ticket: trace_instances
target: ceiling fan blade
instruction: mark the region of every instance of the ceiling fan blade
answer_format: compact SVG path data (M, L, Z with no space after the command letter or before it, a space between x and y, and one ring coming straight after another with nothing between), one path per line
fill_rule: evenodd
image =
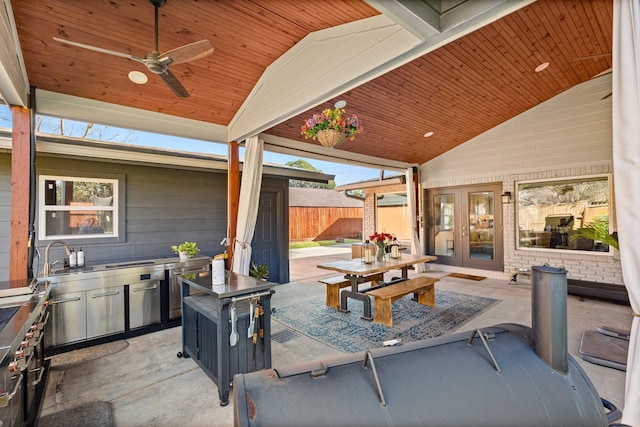
M189 97L190 95L184 87L175 76L175 75L168 70L165 70L165 72L159 74L159 75L168 87L173 91L176 96L181 97Z
M178 64L203 58L211 54L215 50L208 40L203 40L176 48L160 55L160 61L167 65L170 64ZM170 60L166 59L170 57Z
M613 54L611 53L604 53L600 54L597 54L580 57L575 58L575 61L578 61L592 59L597 59L603 57L610 56Z
M62 43L74 46L85 49L107 54L121 57L134 60L140 62L144 63L143 58L137 57L133 55L128 54L110 50L97 47L67 40L55 37L53 37L54 40Z

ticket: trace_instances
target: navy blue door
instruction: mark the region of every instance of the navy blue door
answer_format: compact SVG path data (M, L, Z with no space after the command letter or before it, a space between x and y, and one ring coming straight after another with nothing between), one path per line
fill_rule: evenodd
M254 235L252 243L252 260L259 264L267 264L269 271L268 281L278 282L280 276L279 265L277 233L278 227L277 221L278 215L278 192L262 191L260 196L259 207Z

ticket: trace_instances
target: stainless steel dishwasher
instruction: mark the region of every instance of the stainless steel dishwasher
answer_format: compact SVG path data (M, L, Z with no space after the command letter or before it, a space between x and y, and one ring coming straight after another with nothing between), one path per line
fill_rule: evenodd
M168 262L164 264L164 267L167 272L167 277L169 288L169 319L181 318L181 286L178 282L178 275L189 272L209 271L212 260L212 257L198 256L189 259L185 261L181 261Z
M161 322L160 297L160 282L164 279L165 271L163 265L156 265L147 267L148 271L140 272L135 276L132 276L129 284L129 327L132 329Z

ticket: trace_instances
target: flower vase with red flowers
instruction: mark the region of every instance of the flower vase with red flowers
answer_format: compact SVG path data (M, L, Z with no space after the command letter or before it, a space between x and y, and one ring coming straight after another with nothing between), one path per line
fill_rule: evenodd
M374 232L369 238L370 242L374 243L378 248L376 255L376 259L381 262L385 260L386 250L387 246L391 243L393 239L393 235L388 233L382 233Z

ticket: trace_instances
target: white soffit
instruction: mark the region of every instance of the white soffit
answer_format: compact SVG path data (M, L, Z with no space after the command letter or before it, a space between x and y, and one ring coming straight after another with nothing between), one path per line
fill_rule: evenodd
M223 143L227 143L227 127L209 123L124 106L42 90L36 90L36 113L60 117L92 123L98 123L130 129L180 137Z
M240 140L265 130L285 120L351 89L373 78L369 73L419 44L421 40L410 33L384 15L372 17L311 33L304 38L267 68L229 125L230 140Z
M399 0L365 0L384 14L309 34L266 69L262 76L229 125L230 140L241 140L270 128L321 103L329 100L499 19L537 0L473 0L458 2L438 16L431 14L423 18L399 19L397 15L411 13ZM415 0L402 0L403 3L413 4L425 3ZM348 54L342 53L348 44ZM414 22L412 28L406 20Z
M29 103L29 85L25 66L23 60L16 28L10 1L4 0L0 6L2 10L0 10L0 95L5 102L9 105L13 105L27 107Z
M408 167L419 166L416 164L394 161L366 155L348 152L335 148L329 148L318 145L310 144L302 144L298 141L294 141L289 139L266 134L259 134L264 141L264 150L266 151L312 159L376 169L381 169L392 171L404 172Z

